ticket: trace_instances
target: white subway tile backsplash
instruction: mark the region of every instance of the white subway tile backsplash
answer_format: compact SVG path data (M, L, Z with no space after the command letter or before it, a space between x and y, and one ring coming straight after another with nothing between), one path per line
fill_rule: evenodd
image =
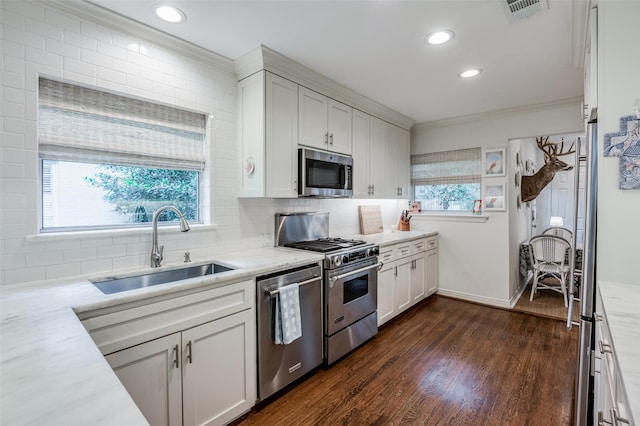
M11 87L20 89L24 89L25 85L25 77L23 73L24 69L19 73L10 71L4 68L0 73L0 77L2 78L2 83L4 87ZM7 58L4 58L5 65ZM18 59L15 63L19 63Z
M26 253L26 267L30 268L35 267L53 265L62 264L64 261L63 251L46 251L48 252L34 253Z
M4 117L7 117L19 119L24 119L24 104L20 104L11 102L1 102L0 106Z
M60 41L52 39L45 39L45 50L50 53L62 56L79 60L81 48L76 46L72 46L64 43Z
M29 32L29 33L43 36L47 38L62 41L63 37L63 29L56 25L51 25L44 22L41 19L37 20L27 18L26 21L25 31Z
M117 59L122 61L126 61L126 48L121 47L115 45L111 43L108 43L98 40L97 48L97 52L104 55L109 56L112 60Z
M57 279L69 277L76 277L81 275L82 271L82 262L74 262L70 263L64 263L53 265L48 265L45 269L46 279L52 280L53 279Z
M89 22L83 21L82 20L80 33L85 36L89 38L108 43L112 43L112 31L108 30L105 28Z
M107 55L102 54L95 51L81 49L80 54L80 61L98 67L104 67L109 68L111 67L112 59Z
M86 276L93 275L101 273L107 273L113 270L113 259L98 259L96 260L82 262L81 267L81 275Z
M67 249L63 250L64 260L65 263L76 262L80 262L89 260L93 260L97 258L97 249L90 247L77 248Z
M73 31L77 33L81 31L80 26L81 22L79 18L75 18L65 14L52 9L45 9L45 23L55 26Z
M44 51L44 49L37 49L30 47L26 47L26 60L33 63L43 65L50 67L58 68L62 68L63 64L63 57L60 55Z
M74 46L80 47L84 49L90 50L97 51L97 40L94 38L88 37L77 32L69 29L64 29L63 38L64 42Z
M70 73L79 74L91 78L95 85L95 80L97 77L97 66L91 63L80 61L70 58L64 58L63 65L63 69L65 73Z
M10 164L2 163L0 173L0 177L5 178L25 178L25 168L23 164Z
M25 51L24 46L20 43L13 42L5 39L0 40L0 44L2 48L2 54L6 57L10 57L20 59L24 59L25 55Z
M41 267L22 268L6 270L4 274L4 284L10 284L44 280L47 278L45 272L45 266L40 266ZM65 274L64 276L69 276ZM67 273L70 271L66 271Z

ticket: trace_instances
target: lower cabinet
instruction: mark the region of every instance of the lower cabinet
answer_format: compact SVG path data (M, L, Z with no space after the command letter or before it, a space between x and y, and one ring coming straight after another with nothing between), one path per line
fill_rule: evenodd
M623 380L620 373L606 316L599 291L596 299L595 330L594 407L594 424L601 425L613 425L630 424L629 405L624 389Z
M437 237L428 238L399 243L394 245L381 247L379 258L383 265L378 274L378 304L377 309L379 326L437 291L438 281L438 272Z
M157 339L105 356L107 360L129 393L151 425L218 425L227 423L249 410L255 403L255 380L254 335L255 319L254 309L249 309L233 315Z

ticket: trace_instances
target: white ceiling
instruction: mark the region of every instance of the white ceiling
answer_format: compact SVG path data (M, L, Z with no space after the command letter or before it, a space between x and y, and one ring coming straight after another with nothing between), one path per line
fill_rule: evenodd
M167 0L187 14L186 22L179 24L165 23L155 16L152 9L160 0L90 0L94 3L232 59L239 57L262 44L346 86L419 122L426 122L483 112L563 100L582 96L582 69L572 65L572 2L568 0L548 0L549 9L510 24L499 0L362 0L358 1L336 0L243 1ZM428 46L422 41L427 33L442 28L452 29L456 36L450 43L440 46ZM483 68L484 72L478 77L468 80L457 78L458 73L471 66Z

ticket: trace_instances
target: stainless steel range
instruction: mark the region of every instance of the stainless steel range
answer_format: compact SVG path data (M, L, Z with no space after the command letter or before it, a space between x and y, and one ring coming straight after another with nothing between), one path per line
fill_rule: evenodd
M328 237L329 213L276 214L276 245L325 253L323 279L324 362L330 365L377 334L377 291L378 247L365 241Z

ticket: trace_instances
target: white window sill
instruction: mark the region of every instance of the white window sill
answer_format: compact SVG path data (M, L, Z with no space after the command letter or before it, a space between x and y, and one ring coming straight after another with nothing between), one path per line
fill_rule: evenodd
M33 235L27 235L24 239L28 242L51 241L66 240L80 238L107 238L121 236L130 236L136 234L146 234L151 235L152 231L152 226L146 227L123 228L113 229L88 230L76 231L54 232L46 232ZM208 231L217 229L218 224L190 224L190 232L196 232ZM178 227L178 222L175 226L167 225L160 225L157 231L161 234L168 232L175 232Z
M467 212L462 212L458 213L425 213L413 214L412 216L414 220L436 221L463 222L476 222L481 223L486 222L489 218L489 216L483 214L481 215L477 215Z

